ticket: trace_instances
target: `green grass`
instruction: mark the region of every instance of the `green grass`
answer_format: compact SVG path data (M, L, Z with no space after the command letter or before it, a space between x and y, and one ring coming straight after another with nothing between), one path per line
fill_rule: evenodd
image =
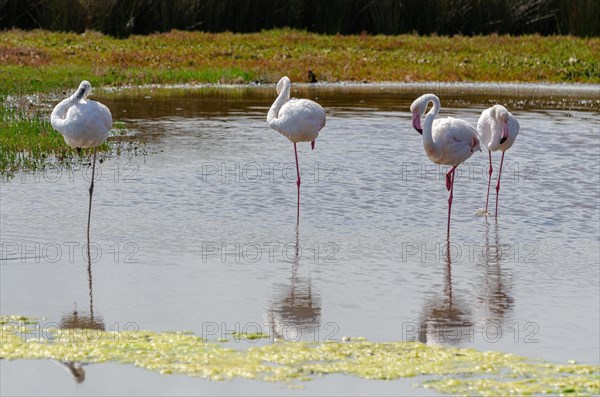
M0 105L0 177L11 177L21 170L29 170L33 171L45 168L54 160L63 166L67 166L88 161L93 149L84 149L80 157L75 151L66 144L61 134L52 129L48 115L37 112L30 113ZM97 148L100 155L114 152L114 144L105 143ZM122 130L124 125L116 125L117 131Z
M84 78L97 87L116 87L126 85L198 83L248 83L254 81L274 82L286 74L295 82L306 82L308 69L315 72L319 81L386 81L401 82L444 81L565 82L600 83L600 38L580 38L569 36L491 36L455 37L409 35L387 36L356 35L352 36L322 35L287 29L246 34L189 32L179 31L118 39L90 31L83 34L12 30L0 32L0 98L15 97L56 92L66 95L71 93ZM71 150L49 124L49 115L9 109L3 104L0 111L0 175L9 175L23 169L42 168L50 156L62 162L74 159ZM102 146L101 151L110 151L109 146Z
M126 84L173 83L245 83L257 80L272 82L286 74L295 82L306 82L308 70L313 70L320 81L396 81L400 82L433 81L577 82L600 83L600 39L565 36L498 36L448 37L407 35L389 36L356 35L352 36L320 35L294 30L284 29L247 34L186 32L180 31L119 39L88 31L84 34L13 30L0 32L0 95L73 90L84 77L97 86L117 86Z

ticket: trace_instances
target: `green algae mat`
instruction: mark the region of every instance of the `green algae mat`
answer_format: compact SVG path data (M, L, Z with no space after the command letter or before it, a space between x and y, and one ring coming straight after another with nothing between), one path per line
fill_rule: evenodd
M271 382L285 382L291 387L298 387L316 377L332 374L343 374L367 379L388 380L403 378L416 378L415 386L434 389L443 393L468 395L551 394L596 395L600 393L600 365L586 365L573 362L563 365L498 352L428 345L417 342L370 342L363 338L346 338L341 342L274 342L251 346L244 350L231 348L224 343L208 341L188 332L165 332L137 331L124 334L94 329L72 329L42 328L38 320L22 316L0 316L0 359L10 360L25 359L49 359L90 363L116 363L135 366L164 374L178 374L218 381L242 378ZM251 341L267 335L234 335Z

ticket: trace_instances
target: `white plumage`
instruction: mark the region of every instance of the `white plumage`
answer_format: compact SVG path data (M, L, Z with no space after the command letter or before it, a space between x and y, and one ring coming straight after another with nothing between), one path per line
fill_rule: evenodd
M491 178L493 171L491 152L500 150L502 153L498 178L496 189L496 207L495 216L497 219L498 209L498 198L500 187L500 182L503 162L505 153L514 143L519 132L520 126L516 118L503 106L498 104L483 111L477 123L477 130L481 143L488 148L489 161L490 163L488 174L488 186L486 198L486 203L485 214L488 215L488 207Z
M278 96L268 112L267 121L271 128L279 132L294 143L301 142L312 142L317 138L321 129L325 126L326 120L326 114L323 108L317 103L308 99L298 99L294 98L290 99L291 82L288 77L282 77L277 85L277 90Z
M489 151L508 150L514 143L518 134L520 126L516 118L502 105L496 105L483 111L477 123L477 130L481 143L488 148ZM499 142L504 138L503 144Z
M86 99L91 91L91 84L87 81L83 81L79 86L78 90L71 96L60 102L54 109L51 115L51 123L54 129L62 134L67 144L74 148L85 148L98 146L108 138L110 129L112 126L112 117L108 108L104 105L98 102Z
M450 192L448 200L448 222L447 231L449 236L450 228L450 218L453 195L454 176L456 168L463 162L472 156L475 151L480 149L480 144L477 134L477 130L471 125L463 120L450 117L449 118L435 119L441 107L439 98L433 94L425 94L418 98L411 104L412 122L415 129L422 134L424 149L430 160L437 164L453 166L446 174L446 187ZM432 109L425 115L426 110L429 103L433 103ZM421 119L425 114L424 126L421 128Z
M432 126L432 140L430 141L424 137L423 142L425 151L433 162L439 164L457 166L472 156L475 151L480 149L475 128L464 120L451 117L435 119Z
M54 128L62 134L66 143L79 151L83 148L93 147L92 176L89 191L89 202L87 232L88 244L88 254L89 256L90 236L90 226L91 208L95 174L96 148L108 138L110 129L112 126L112 117L108 108L104 105L98 102L86 99L92 89L91 84L85 80L80 83L76 93L60 102L53 110L51 116L51 123Z
M324 109L317 103L311 100L305 99L290 99L291 81L286 75L279 80L277 87L277 92L278 96L268 111L267 122L271 128L277 131L287 138L294 144L294 148L297 172L298 201L297 210L297 218L299 222L300 195L300 186L301 182L296 143L301 142L310 142L313 150L315 146L315 141L326 122L326 114Z

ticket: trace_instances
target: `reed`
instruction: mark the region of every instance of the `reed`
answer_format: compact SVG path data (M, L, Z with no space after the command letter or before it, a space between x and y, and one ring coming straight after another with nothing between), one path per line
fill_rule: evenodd
M587 37L600 35L600 2L593 0L432 0L425 1L405 0L208 0L201 1L189 0L0 0L0 28L42 29L81 32L90 29L121 38L134 34L147 34L173 30L198 30L208 32L230 31L244 33L286 27L327 34L399 34L415 32L422 34L453 35L457 34L470 35L497 33L514 35L538 33L543 35L566 34Z

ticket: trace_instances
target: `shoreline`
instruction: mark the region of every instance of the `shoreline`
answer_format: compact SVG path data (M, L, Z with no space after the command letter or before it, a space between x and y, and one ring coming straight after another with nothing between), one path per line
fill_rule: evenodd
M534 92L542 97L586 95L584 99L600 99L600 84L585 83L519 82L448 82L438 81L416 82L395 82L391 81L379 82L366 82L343 81L339 82L298 83L292 82L292 87L302 90L311 90L328 89L344 91L369 92L376 90L382 90L395 93L417 94L423 90L434 91L442 91L442 94L460 96L470 92L481 96L491 90L495 90L494 94L502 97L514 94L516 89L522 92ZM177 83L175 84L148 84L101 87L94 88L99 92L112 93L120 93L125 91L146 90L191 90L214 89L234 90L239 89L273 90L276 83L225 84L217 83Z

